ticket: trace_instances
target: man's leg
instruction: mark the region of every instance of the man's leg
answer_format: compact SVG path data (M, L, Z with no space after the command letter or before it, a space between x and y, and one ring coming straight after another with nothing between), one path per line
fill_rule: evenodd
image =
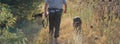
M55 31L54 36L55 38L59 37L60 24L61 20L62 10L57 12L56 11L55 18Z
M52 37L54 30L53 31L54 28L54 14L56 13L53 13L49 12L49 33Z

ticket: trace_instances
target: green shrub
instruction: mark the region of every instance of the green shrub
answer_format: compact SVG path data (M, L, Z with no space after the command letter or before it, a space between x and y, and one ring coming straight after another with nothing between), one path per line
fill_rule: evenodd
M43 1L44 0L23 0L25 1L21 0L0 0L0 25L3 25L4 23L4 26L1 26L0 29L0 44L22 44L26 43L26 37L28 40L31 39L25 36L27 36L31 37L29 34L25 35L25 32L29 31L29 29L24 29L24 33L23 31L18 32L20 31L17 30L23 30L22 28L28 25L28 24L32 18L31 16L35 14L40 13L42 7L41 4ZM34 34L36 34L35 32ZM20 34L21 33L23 34Z
M14 15L11 13L11 11L10 6L6 4L1 4L0 2L1 7L0 5L0 25L4 24L6 26L2 27L1 25L0 30L0 35L1 33L0 38L0 44L26 44L26 40L27 40L23 33L23 32L18 29L14 27L14 25L16 22L16 18L12 16ZM9 31L14 29L15 30L17 31L14 31L14 34L13 31L11 31L11 32Z
M18 31L15 33L10 33L7 29L6 27L6 29L2 31L4 32L0 37L0 44L26 44L27 39L24 35L20 30L16 30ZM8 29L9 29L9 28L8 27Z

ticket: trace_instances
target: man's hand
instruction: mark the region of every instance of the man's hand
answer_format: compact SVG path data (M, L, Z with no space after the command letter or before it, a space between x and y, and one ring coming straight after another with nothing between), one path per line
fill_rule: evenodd
M44 14L46 18L48 15L48 13L46 12Z
M67 10L65 8L64 13L67 13Z

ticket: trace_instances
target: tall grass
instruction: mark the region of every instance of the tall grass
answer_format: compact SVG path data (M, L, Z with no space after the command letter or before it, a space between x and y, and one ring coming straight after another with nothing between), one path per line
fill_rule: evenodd
M84 0L85 1L81 0L81 2L80 2L77 0L68 0L68 12L67 14L63 14L61 25L60 36L58 39L58 43L61 44L120 44L120 35L119 37L120 33L119 31L120 27L119 29L120 23L120 19L118 8L115 8L119 6L114 4L117 2L112 2L113 5L108 6L109 4L110 3L106 3L96 0L88 0L90 1ZM72 19L76 16L80 16L80 17L82 20L82 34L76 35L72 25ZM43 29L41 33L40 31L40 36L37 42L37 44L44 43L49 44L48 27L47 29ZM81 41L79 40L81 37L79 36L82 36L82 39ZM110 8L114 8L112 9L111 10ZM114 13L118 13L119 14L116 14ZM110 12L109 11L109 10L110 9ZM104 9L101 9L102 8ZM119 16L116 16L117 15Z

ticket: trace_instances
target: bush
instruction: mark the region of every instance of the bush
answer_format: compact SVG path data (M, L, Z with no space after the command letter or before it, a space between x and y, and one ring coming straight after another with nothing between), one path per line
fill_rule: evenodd
M0 37L0 44L26 44L27 39L24 35L20 30L16 30L18 31L16 33L12 33L7 30L7 27L6 29L2 31L4 32ZM9 29L9 28L8 27L8 29Z
M25 1L21 0L0 0L0 44L22 44L26 42L26 38L28 38L28 40L31 39L25 36L27 36L32 37L28 34L25 33L29 31L29 29L25 29L24 28L24 32L20 30L23 30L22 28L28 25L30 21L32 18L31 16L34 14L39 13L41 10L41 2L42 4L43 0L23 0ZM18 31L19 29L20 31L21 32ZM35 32L34 34L36 34ZM21 33L23 34L20 34Z
M16 23L16 18L12 16L14 15L11 13L11 11L10 6L6 4L1 4L0 2L1 7L0 5L0 31L1 29L0 34L1 34L0 37L0 44L26 44L26 39L22 31L21 31L16 28L14 28L14 24ZM9 31L14 29L15 30L17 31L14 31L14 34L13 31L11 31L11 32Z

